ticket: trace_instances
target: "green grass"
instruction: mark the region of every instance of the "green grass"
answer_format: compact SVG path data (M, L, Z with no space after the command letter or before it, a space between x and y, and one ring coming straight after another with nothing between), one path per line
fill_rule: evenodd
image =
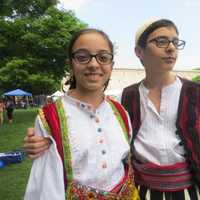
M25 110L19 109L14 110L14 120L12 124L8 124L6 117L5 118L4 123L2 127L0 127L0 152L5 152L13 150L17 150L22 149L23 141L27 128L34 125L34 120L37 113L37 109L30 108ZM11 164L4 168L0 169L0 200L22 200L25 190L29 175L32 162L26 158L22 163L16 164Z

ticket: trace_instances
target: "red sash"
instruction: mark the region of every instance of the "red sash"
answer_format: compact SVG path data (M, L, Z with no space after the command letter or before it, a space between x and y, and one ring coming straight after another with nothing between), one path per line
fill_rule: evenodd
M151 163L148 163L144 164L138 163L135 159L134 164L135 178L135 182L140 185L146 186L155 190L168 192L169 191L178 191L183 190L192 186L192 178L191 173L189 170L187 163L183 162L184 163L179 163L172 165L162 166Z

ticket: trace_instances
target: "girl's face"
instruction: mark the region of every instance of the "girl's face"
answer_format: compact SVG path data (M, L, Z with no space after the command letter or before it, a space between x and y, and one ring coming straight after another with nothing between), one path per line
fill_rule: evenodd
M83 92L84 90L85 92L92 91L90 92L99 91L103 91L106 83L109 79L111 75L113 63L112 58L113 58L112 53L107 40L99 33L92 32L90 33L86 33L82 35L78 38L74 44L72 54L72 64L73 74L76 80L76 89Z

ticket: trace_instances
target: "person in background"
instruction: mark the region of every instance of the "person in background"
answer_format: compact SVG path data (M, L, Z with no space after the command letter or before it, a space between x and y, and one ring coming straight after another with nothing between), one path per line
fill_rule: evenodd
M138 193L133 181L133 173L129 157L129 142L131 138L131 129L129 125L129 118L123 107L117 102L106 97L104 93L110 78L113 66L113 44L104 32L96 29L84 29L73 35L68 48L68 56L71 69L70 90L65 93L65 95L55 102L45 105L40 111L35 123L35 132L41 136L50 138L52 142L48 151L38 158L34 160L25 195L25 200L34 200L38 199L45 200L84 199L109 200L113 199L126 200L139 200ZM28 129L29 135L33 133L33 129Z
M162 200L200 200L199 190L200 184L200 85L177 76L172 72L178 57L178 52L184 48L186 42L179 38L179 33L177 27L171 20L165 19L151 19L140 26L136 34L135 41L135 52L144 67L146 75L144 79L140 82L127 87L123 90L121 102L128 112L132 123L133 137L131 146L132 156L132 162L135 172L135 183L138 185L141 199Z
M15 106L15 105L11 97L7 97L9 98L6 100L6 108L8 121L10 123L14 122L13 121L13 114Z
M46 99L46 104L50 104L54 101L53 100L51 96L47 96Z
M3 115L5 107L4 102L2 98L0 98L0 126L4 125L3 124L4 118L3 120Z

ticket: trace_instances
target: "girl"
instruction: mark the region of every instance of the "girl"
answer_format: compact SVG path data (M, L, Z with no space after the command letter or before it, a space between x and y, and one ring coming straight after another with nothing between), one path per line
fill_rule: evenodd
M71 40L68 50L69 63L71 67L70 90L60 99L54 103L44 106L37 117L35 125L35 131L38 135L51 138L52 143L48 151L34 161L26 191L25 200L39 199L46 200L82 199L86 200L93 199L101 200L112 199L134 200L139 199L138 194L133 181L133 172L129 162L129 143L131 134L131 130L128 117L123 107L118 103L110 99L103 94L108 84L111 75L113 64L113 44L105 33L96 29L85 29L76 33Z

